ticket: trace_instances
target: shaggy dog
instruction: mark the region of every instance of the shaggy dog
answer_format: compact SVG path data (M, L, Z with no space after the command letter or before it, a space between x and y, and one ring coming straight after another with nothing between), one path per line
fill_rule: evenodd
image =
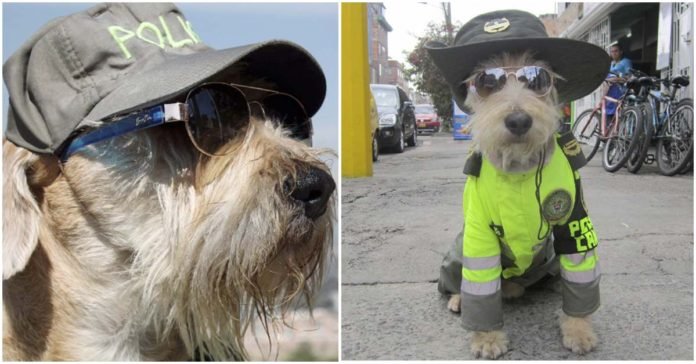
M253 320L260 319L267 333L301 295L308 300L322 279L323 268L331 247L334 182L318 152L293 139L271 120L256 119L247 122L225 147L233 153L218 158L200 154L189 140L183 123L170 124L116 137L87 147L62 164L55 156L35 154L4 140L3 252L4 360L189 360L197 354L214 360L245 359L243 337Z
M556 139L554 134L559 127L560 111L557 106L556 91L552 88L546 95L540 96L513 77L508 77L507 82L502 89L485 97L481 97L475 92L469 92L465 103L473 110L472 123L473 144L472 149L478 151L500 171L508 173L533 172L538 165L544 165L552 158ZM572 317L561 313L560 324L564 346L576 353L585 353L597 346L597 338L592 328L589 315L584 317ZM495 359L508 351L508 338L503 330L492 331L475 331L471 337L471 353L478 357ZM512 54L503 53L482 62L474 72L472 78L466 80L466 86L485 69L496 68L506 68L512 73L521 65L542 67L547 70L551 70L550 66L544 62L534 59L530 52ZM525 290L524 286L503 278L501 287L503 298L516 298L522 296ZM525 131L514 130L521 127L509 121L514 114L528 115L531 119L531 123ZM447 307L454 312L459 312L461 303L460 294L450 295ZM557 80L562 77L550 72ZM466 304L461 309L466 310Z

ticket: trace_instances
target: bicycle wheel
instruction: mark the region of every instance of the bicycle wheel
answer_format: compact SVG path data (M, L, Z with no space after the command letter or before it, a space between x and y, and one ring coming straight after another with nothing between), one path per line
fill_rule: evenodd
M627 106L621 112L617 133L606 140L604 150L602 163L605 170L609 172L614 172L620 169L626 162L638 144L638 137L642 132L643 126L642 119L642 112L637 106Z
M580 145L586 160L589 162L598 150L601 141L599 137L600 131L600 120L601 116L600 111L586 110L580 114L573 124L572 131L573 135Z
M684 168L692 158L693 154L693 99L682 99L677 104L672 115L663 127L658 138L656 158L660 173L667 176L672 176Z
M632 173L638 173L642 166L649 149L653 134L652 115L651 105L644 103L638 106L640 107L642 114L643 130L639 137L638 144L626 163L627 170Z
M691 159L690 161L688 161L684 168L679 171L678 173L681 174L686 174L690 172L693 172L693 163Z

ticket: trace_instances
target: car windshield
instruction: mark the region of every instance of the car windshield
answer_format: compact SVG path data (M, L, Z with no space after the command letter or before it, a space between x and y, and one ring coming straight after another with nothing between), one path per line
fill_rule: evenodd
M418 114L433 114L435 113L433 107L430 105L417 105L415 108L415 113Z
M378 106L399 107L399 102L398 95L396 89L392 88L384 87L374 87L374 85L371 89L377 105Z

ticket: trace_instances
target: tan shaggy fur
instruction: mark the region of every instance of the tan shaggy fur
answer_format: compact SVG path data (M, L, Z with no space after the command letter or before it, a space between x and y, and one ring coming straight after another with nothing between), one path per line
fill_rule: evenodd
M554 133L559 128L560 110L557 106L556 92L553 88L548 95L541 97L524 88L522 84L510 77L503 89L485 98L480 98L474 91L468 94L466 103L474 112L472 118L473 149L479 151L493 164L499 169L508 172L519 172L532 170L538 165L544 149L547 151L544 163L552 157L555 141ZM583 354L592 350L597 344L597 338L592 328L589 316L582 318L568 317L564 315L560 319L564 346L576 353ZM471 338L470 348L473 356L491 359L498 358L508 350L508 339L504 331L493 331L489 332L474 332ZM503 53L480 64L472 74L476 75L483 69L497 67L512 67L532 65L541 66L550 71L551 69L547 64L534 59L532 54L527 52L520 54ZM532 126L526 133L520 136L515 135L506 128L504 118L514 110L524 111L532 117ZM502 294L505 299L520 297L524 292L524 287L508 281L502 280ZM461 297L457 294L451 296L448 302L448 309L455 312L460 312ZM557 82L564 82L560 76L552 73Z
M333 236L333 197L326 213L315 219L306 218L302 208L291 202L284 184L295 179L302 170L312 167L329 172L320 158L321 153L293 140L268 121L254 120L227 146L234 152L228 156L211 158L201 155L192 145L181 122L112 138L91 146L72 156L61 168L55 157L40 157L4 140L3 298L4 318L3 346L4 360L189 360L195 352L213 359L245 359L246 353L242 340L253 319L262 321L268 335L299 297L309 299L320 283Z

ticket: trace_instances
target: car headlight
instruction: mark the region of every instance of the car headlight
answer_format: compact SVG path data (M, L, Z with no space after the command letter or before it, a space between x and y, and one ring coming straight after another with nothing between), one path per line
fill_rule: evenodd
M396 123L396 119L397 119L395 114L387 114L380 117L379 123L382 125L393 125Z

